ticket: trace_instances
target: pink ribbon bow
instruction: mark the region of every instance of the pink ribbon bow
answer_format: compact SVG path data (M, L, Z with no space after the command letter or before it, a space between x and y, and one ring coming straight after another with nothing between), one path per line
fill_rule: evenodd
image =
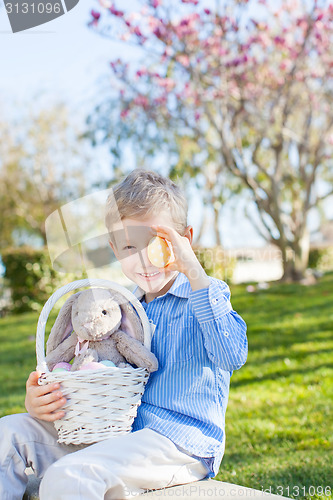
M89 340L85 340L78 337L78 341L75 348L75 356L79 356L78 355L83 353L88 349L89 345ZM81 345L82 343L82 347Z

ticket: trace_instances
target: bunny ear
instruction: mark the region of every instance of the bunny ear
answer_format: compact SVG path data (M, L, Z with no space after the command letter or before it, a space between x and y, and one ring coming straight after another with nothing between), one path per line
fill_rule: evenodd
M74 304L81 292L79 292L71 296L70 296L60 310L55 322L51 330L46 346L46 354L48 354L54 350L73 330L71 319L72 308Z
M118 303L121 310L121 323L119 329L126 333L135 339L143 343L144 341L144 336L143 327L140 319L135 309L126 297L121 293L114 290L109 290L111 297Z
M120 305L122 312L122 319L120 327L121 330L129 334L129 335L144 344L144 333L142 324L140 319L133 306L128 301L128 303Z
M144 333L142 324L140 319L134 308L127 298L119 292L111 291L110 290L110 294L114 300L118 303L121 309L122 315L121 324L119 328L135 339L143 343L144 341Z

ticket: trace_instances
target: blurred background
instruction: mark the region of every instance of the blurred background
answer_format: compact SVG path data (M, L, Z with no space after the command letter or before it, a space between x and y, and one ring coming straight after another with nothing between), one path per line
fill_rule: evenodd
M49 264L45 223L48 216L65 204L108 188L134 168L155 169L182 185L189 198L189 223L194 226L195 246L220 276L231 282L268 282L274 280L308 280L332 267L333 216L332 191L332 159L333 135L331 111L332 33L332 13L330 4L317 2L216 1L178 0L167 4L158 0L113 2L81 0L75 8L64 16L39 27L13 34L2 3L0 11L0 34L2 41L0 96L0 244L1 314L20 300L13 290L19 286L27 304L21 307L38 309L45 298L30 301L31 287L25 295L21 277L37 273L37 262L44 254L41 274L34 277L34 286L42 277L47 285L46 295L61 282L73 278L55 272L51 265L46 279L45 270ZM111 254L91 241L89 251L95 251L94 261L88 264L90 272L106 265L109 271L125 282ZM87 272L82 266L74 276Z

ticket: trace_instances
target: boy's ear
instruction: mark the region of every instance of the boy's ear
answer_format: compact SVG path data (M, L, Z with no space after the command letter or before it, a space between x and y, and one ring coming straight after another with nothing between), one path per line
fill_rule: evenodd
M185 230L184 235L185 237L189 239L190 244L192 244L193 238L193 227L189 225Z
M118 257L115 245L113 244L111 240L109 240L109 244L117 259L119 260Z

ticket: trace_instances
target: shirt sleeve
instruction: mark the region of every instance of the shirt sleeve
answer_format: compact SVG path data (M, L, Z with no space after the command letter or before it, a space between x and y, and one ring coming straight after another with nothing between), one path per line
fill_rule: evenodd
M204 339L204 346L211 361L223 370L231 371L240 368L245 362L247 358L248 346L246 332L246 325L243 319L232 308L230 301L230 290L227 284L222 281L216 280L211 280L210 286L203 289L190 292L189 303L194 315L199 323Z

